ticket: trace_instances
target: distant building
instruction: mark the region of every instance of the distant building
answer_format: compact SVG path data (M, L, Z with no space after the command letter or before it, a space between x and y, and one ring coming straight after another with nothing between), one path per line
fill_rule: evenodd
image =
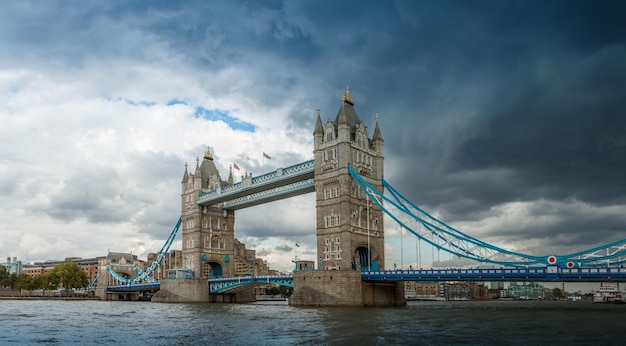
M183 262L182 250L170 250L165 256L159 266L153 274L153 279L160 280L168 277L168 270L172 270L182 268ZM155 258L157 254L155 253L149 253L147 257L147 263L151 263Z
M33 277L39 275L47 274L53 268L58 265L66 263L75 262L87 275L90 282L94 280L98 274L98 258L91 258L83 259L79 257L68 257L63 260L50 260L43 262L35 262L32 264L25 264L22 266L21 273L27 274Z
M485 285L472 282L457 282L453 283L443 283L443 290L445 298L449 300L460 299L488 299L488 289Z
M482 284L479 284L471 282L448 282L426 281L407 281L405 284L405 294L408 299L425 300L430 300L447 299L451 300L458 299L486 299L487 297L488 288Z
M4 266L7 270L9 274L17 274L21 273L22 267L22 262L17 260L17 257L13 257L11 261L11 257L7 257L7 262L5 263L0 263L0 265Z
M270 270L266 262L262 259L256 257L256 250L246 249L245 244L241 242L236 238L233 245L234 253L234 276L240 276L253 275L257 276L264 275L277 275L277 270Z
M500 281L493 281L491 282L490 283L490 288L493 290L504 289L504 282Z
M535 299L544 298L544 287L538 283L529 283L525 284L512 284L507 288L500 291L501 298L513 298L517 299L522 298Z

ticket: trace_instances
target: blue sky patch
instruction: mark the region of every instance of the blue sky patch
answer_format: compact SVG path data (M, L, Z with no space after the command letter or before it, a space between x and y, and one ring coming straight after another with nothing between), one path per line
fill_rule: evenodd
M197 118L202 118L207 120L216 121L224 121L228 126L234 130L237 130L251 132L255 132L256 128L253 124L241 121L237 118L231 116L228 111L217 109L206 109L202 107L197 107L194 116Z
M187 105L187 103L181 100L175 99L173 99L167 102L167 106L171 106L180 104L185 105Z
M130 100L126 99L125 101L127 104L134 105L141 105L149 107L155 106L157 104L156 102L148 101L138 101Z

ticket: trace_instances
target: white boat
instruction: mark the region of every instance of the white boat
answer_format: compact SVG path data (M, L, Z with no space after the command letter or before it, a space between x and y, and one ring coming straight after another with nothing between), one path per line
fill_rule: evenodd
M595 303L623 303L624 301L622 296L622 292L620 292L616 286L601 286L598 291L594 294L593 301Z

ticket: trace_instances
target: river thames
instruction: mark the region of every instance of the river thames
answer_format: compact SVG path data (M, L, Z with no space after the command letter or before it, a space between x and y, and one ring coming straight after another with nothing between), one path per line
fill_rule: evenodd
M86 300L69 301L57 300L0 300L0 345L112 345L375 345L527 345L620 344L626 336L626 305L594 304L589 301L469 301L447 302L409 302L408 306L400 308L312 308L292 307L283 302L244 304L171 304Z

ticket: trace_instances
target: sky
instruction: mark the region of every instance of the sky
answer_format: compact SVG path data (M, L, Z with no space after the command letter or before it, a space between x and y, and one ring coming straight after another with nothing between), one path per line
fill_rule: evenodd
M142 258L161 249L180 215L181 180L187 163L192 169L209 146L224 180L233 164L255 176L313 158L313 131L319 106L323 122L335 118L347 85L359 116L372 134L377 113L385 148L385 179L411 201L463 232L505 248L535 255L566 254L626 238L626 21L623 1L68 1L17 1L0 2L0 253L27 262L76 257L90 258L111 252L131 252ZM289 271L293 257L316 259L314 194L309 194L236 212L235 235L277 270ZM386 262L406 266L419 262L414 241L386 219ZM171 247L181 249L180 235Z

